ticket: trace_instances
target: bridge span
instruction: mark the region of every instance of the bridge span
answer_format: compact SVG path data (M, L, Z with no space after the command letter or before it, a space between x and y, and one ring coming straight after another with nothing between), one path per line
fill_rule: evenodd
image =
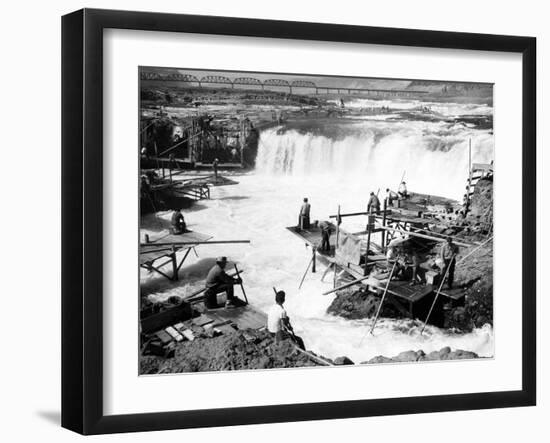
M410 97L428 93L426 91L403 89L352 88L338 86L322 85L318 85L312 81L299 80L289 81L282 79L267 79L263 81L253 77L239 77L232 80L228 77L219 75L208 75L200 78L190 74L173 73L165 74L153 72L141 72L140 77L141 81L170 82L180 82L201 88L210 85L215 85L235 89L235 86L249 86L259 88L262 90L288 90L290 94L296 93L297 89L303 94L365 94L373 96L381 96Z

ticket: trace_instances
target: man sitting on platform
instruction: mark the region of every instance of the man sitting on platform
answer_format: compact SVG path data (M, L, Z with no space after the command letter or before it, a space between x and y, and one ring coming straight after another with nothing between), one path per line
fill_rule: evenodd
M320 250L330 252L331 248L330 243L330 236L332 231L332 227L328 221L323 221L319 223L320 230L321 228L322 240Z
M268 310L267 327L268 331L274 336L277 342L287 338L292 339L302 350L306 350L302 339L294 334L293 329L287 314L283 306L286 295L284 291L277 291L275 297L275 304Z
M217 294L224 292L227 294L227 298L226 307L232 307L236 306L236 298L234 295L234 290L233 285L242 283L241 278L234 278L225 273L225 268L227 264L227 257L218 257L216 260L216 264L210 270L207 276L205 284L207 289L206 292L205 306L210 309L218 307L217 298Z
M173 233L177 235L182 234L187 231L186 230L186 224L183 216L180 209L176 209L172 215L171 222L173 229Z
M447 237L447 241L442 245L439 256L442 261L444 265L441 269L441 275L443 276L447 275L447 284L449 289L453 288L455 266L456 262L456 258L455 258L458 253L458 247L455 245L450 237Z

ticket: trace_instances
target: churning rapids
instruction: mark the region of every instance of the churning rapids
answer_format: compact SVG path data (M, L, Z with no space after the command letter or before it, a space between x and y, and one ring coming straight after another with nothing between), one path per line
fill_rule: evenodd
M300 291L298 285L311 257L311 250L284 228L296 224L302 198L308 196L312 205L312 220L322 220L335 213L339 204L343 212L365 211L369 191L383 195L386 187L396 188L404 171L409 190L461 200L468 172L468 143L471 138L473 162L488 163L493 159L493 134L489 131L461 123L392 120L391 115L382 115L377 118L319 121L304 125L271 128L261 133L255 171L239 176L237 185L212 189L211 200L198 202L184 214L190 229L214 235L214 239L250 239L252 245L211 245L197 248L200 257L192 257L189 265L181 270L182 277L188 284L174 287L154 274L141 270L142 292L154 298L164 299L172 295L184 296L200 288L207 269L216 255L226 255L246 271L243 277L250 304L265 311L273 302L273 286L287 292L286 308L297 333L302 336L308 349L331 358L345 355L358 363L378 355L393 356L403 351L423 349L426 353L447 346L475 352L481 356L493 356L494 348L493 329L487 325L470 333L461 334L430 326L420 335L422 324L419 320L381 319L372 336L367 332L372 320L347 320L327 314L326 310L335 296L321 294L332 288L332 274L320 281L325 266L319 264L316 274L308 274ZM439 104L438 112L448 110L451 115L492 113L492 108L482 105ZM142 222L142 233L159 231L159 218L168 221L171 213L165 212L146 216ZM343 228L353 231L363 230L366 219L351 217L344 220Z

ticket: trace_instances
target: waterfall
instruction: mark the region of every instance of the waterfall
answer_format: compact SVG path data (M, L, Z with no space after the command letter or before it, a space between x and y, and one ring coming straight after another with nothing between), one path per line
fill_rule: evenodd
M367 185L376 188L396 188L404 171L409 190L443 196L460 200L463 193L468 172L469 140L472 140L472 162L489 163L493 158L493 136L490 131L473 129L467 125L443 122L401 121L376 121L366 120L362 122L329 123L325 126L305 128L276 128L263 131L260 136L256 168L257 173L264 175L301 177L308 178L314 177Z

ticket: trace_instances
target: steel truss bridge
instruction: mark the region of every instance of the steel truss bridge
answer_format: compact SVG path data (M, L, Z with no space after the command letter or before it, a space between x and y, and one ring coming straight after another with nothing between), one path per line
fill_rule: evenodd
M177 73L163 74L152 72L141 72L140 77L141 81L163 81L182 82L201 87L208 85L215 85L229 87L233 89L237 86L252 86L261 88L261 90L273 90L277 88L287 89L291 95L293 90L300 89L301 93L330 94L361 94L408 97L420 94L426 94L426 91L390 89L352 88L318 85L311 81L307 81L299 80L290 82L282 79L266 79L263 82L256 78L250 77L240 77L233 79L224 76L216 75L210 75L199 78L193 75Z

